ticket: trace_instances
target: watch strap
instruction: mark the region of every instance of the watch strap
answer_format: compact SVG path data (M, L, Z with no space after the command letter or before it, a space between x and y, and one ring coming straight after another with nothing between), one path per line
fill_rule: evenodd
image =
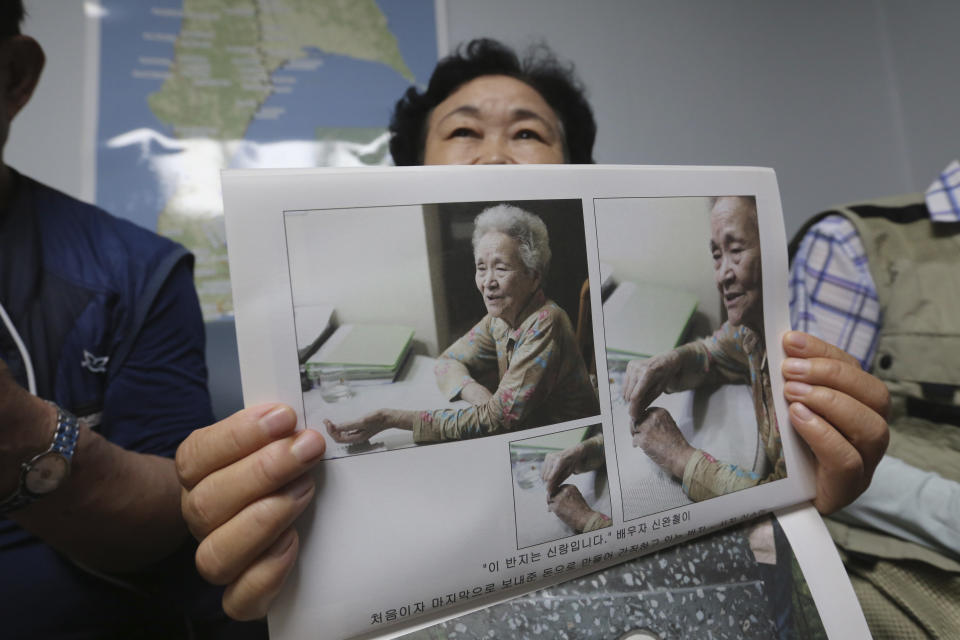
M56 453L62 456L67 464L67 475L69 475L70 467L79 437L80 427L78 419L71 413L50 402L57 410L57 423L51 444L47 449L21 464L21 472L18 487L12 494L0 502L0 514L7 513L23 507L46 495L35 494L28 489L26 485L27 476L35 462L41 457L50 453Z

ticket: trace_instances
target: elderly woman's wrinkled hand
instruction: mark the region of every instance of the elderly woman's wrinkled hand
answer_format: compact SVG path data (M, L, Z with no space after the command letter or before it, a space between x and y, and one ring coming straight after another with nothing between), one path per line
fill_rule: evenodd
M557 491L548 499L548 510L553 513L562 521L577 532L582 532L595 512L591 509L579 490L575 485L561 485Z
M259 405L239 412L214 425L194 431L179 447L176 454L176 468L182 487L181 510L189 530L200 542L195 557L198 573L213 584L227 585L223 598L223 609L232 619L247 620L263 617L292 567L298 551L298 536L291 524L310 502L314 493L314 479L308 471L322 456L325 445L322 435L310 429L295 432L297 418L292 409L283 405Z
M641 448L655 463L676 477L682 478L686 464L695 450L686 440L668 411L659 407L652 407L641 414L632 426L633 446Z
M323 421L330 436L338 443L349 444L368 441L372 437L384 430L391 427L387 410L377 410L357 420L335 424L328 419Z
M559 452L551 452L547 454L541 467L541 478L547 486L547 495L548 501L559 490L560 486L569 476L582 471L584 451L582 447L576 445Z
M787 356L783 366L783 374L787 381L784 388L786 398L789 402L790 419L798 434L807 442L816 457L816 493L814 504L821 513L828 514L852 502L866 489L889 441L889 433L886 417L889 407L889 393L883 382L863 370L855 358L838 348L808 334L792 331L783 336L783 346Z
M642 415L650 404L665 391L669 383L678 373L680 366L680 359L675 350L646 359L629 361L625 372L623 386L623 398L629 405L629 414L635 421Z

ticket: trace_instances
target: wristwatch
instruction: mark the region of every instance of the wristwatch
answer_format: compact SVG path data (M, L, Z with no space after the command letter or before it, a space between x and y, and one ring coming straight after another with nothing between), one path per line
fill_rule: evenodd
M0 514L9 512L27 505L49 494L59 487L70 474L71 462L77 443L80 429L77 418L71 413L54 404L57 410L57 425L50 447L22 464L19 485L15 492L0 502Z

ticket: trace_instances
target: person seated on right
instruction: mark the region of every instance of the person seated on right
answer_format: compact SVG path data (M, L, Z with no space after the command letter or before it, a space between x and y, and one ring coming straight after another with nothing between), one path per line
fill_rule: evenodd
M893 399L889 450L877 467L872 485L860 498L826 522L844 557L844 561L875 638L955 637L960 626L960 301L960 162L953 161L923 194L888 198L836 208L816 216L799 231L791 243L792 325L848 350L862 367L887 383Z
M182 509L191 532L201 541L197 554L197 568L209 581L227 585L223 602L227 614L240 620L263 617L296 560L298 539L292 524L313 499L314 487L310 469L323 457L324 439L311 428L296 432L296 414L285 405L267 404L248 408L195 433L178 448L177 464L183 490ZM572 72L543 50L521 61L513 51L494 40L474 40L439 62L424 93L412 87L398 104L391 122L391 153L397 165L444 164L591 163L596 126L584 93ZM843 350L801 332L790 332L782 339L787 358L783 372L788 382L791 422L815 454L817 493L814 504L826 514L850 502L865 489L887 440L885 415L886 393L881 382L861 370ZM538 125L549 125L547 134Z

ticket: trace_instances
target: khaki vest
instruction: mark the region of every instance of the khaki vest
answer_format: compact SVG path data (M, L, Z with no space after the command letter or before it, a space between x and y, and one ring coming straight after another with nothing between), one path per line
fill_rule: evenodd
M809 227L824 216L841 214L854 225L862 241L877 292L882 324L871 372L886 383L891 393L890 444L888 454L916 467L936 472L951 480L960 481L960 269L960 223L931 223L922 195L889 198L863 204L845 206L818 216L802 228L791 244L791 256ZM960 625L960 563L929 548L888 535L826 519L826 523L838 546L874 638L884 639L955 638Z
M895 402L893 417L904 415L925 416L937 421L936 412L946 413L945 421L949 421L954 409L960 406L960 223L931 223L922 196L912 195L881 199L870 203L844 206L817 216L801 229L790 245L794 251L808 228L827 215L840 214L853 224L862 240L877 292L881 315L881 329L871 372L886 382ZM908 409L907 398L912 398Z
M875 285L881 313L881 327L871 372L886 383L891 393L891 441L888 453L916 467L936 472L948 479L960 482L960 307L960 223L932 223L922 195L887 197L868 203L843 206L817 216L801 229L791 243L791 256L809 227L829 214L839 214L851 222L861 238ZM881 556L890 557L893 551L886 545ZM951 561L941 565L956 570L957 564ZM866 544L857 551L867 552L874 544ZM904 549L905 558L917 556Z

